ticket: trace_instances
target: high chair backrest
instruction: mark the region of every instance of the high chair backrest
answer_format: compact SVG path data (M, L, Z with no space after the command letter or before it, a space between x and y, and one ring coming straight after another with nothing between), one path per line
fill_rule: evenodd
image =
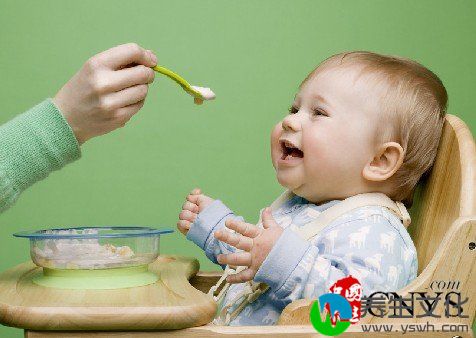
M418 256L418 274L422 271L429 263L452 223L458 218L476 215L476 192L475 188L476 160L476 153L474 139L469 129L457 116L447 115L446 117L435 163L428 177L420 183L415 194L415 202L410 211L412 222L408 230L416 247ZM468 243L461 243L461 245L468 245Z

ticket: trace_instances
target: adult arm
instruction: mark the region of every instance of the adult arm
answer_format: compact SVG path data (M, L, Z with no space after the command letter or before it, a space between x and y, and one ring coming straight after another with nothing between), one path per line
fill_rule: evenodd
M130 43L111 48L91 57L82 67L58 92L53 99L48 99L10 121L0 127L0 212L5 210L15 202L22 191L37 181L43 179L51 172L80 157L79 146L90 138L104 134L123 126L141 109L147 94L149 84L153 82L155 74L151 68L157 64L157 58L150 50L146 50L134 43Z
M51 99L47 99L29 110L0 126L0 213L10 207L17 199L21 192L34 183L46 177L51 172L58 169L79 158L81 154L78 142L71 128Z

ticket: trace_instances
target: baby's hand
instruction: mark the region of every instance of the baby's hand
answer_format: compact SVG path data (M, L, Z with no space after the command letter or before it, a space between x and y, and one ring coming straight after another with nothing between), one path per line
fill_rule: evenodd
M177 224L178 230L185 235L187 234L191 224L194 222L199 212L203 210L215 200L210 197L202 194L200 189L196 188L187 196L185 201L182 207L182 210L179 215L179 221Z
M107 133L125 125L134 114L138 112L143 105L148 91L148 85L153 82L155 74L151 68L157 64L157 58L150 50L146 50L134 43L130 43L114 47L90 58L76 74L63 86L53 99L53 101L70 125L80 145L92 137Z
M251 224L234 220L227 220L225 224L228 229L236 230L235 234L225 230L220 230L215 232L215 238L232 246L243 251L230 254L222 254L217 257L219 264L227 264L233 266L246 266L248 268L236 274L227 277L227 282L232 283L240 283L252 280L261 265L281 235L284 230L276 223L271 213L270 208L266 208L262 214L263 229Z

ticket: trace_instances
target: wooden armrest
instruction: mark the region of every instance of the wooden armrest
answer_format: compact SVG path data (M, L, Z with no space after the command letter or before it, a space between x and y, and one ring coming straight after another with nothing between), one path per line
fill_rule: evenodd
M212 286L216 284L221 276L222 276L223 272L217 271L209 271L211 272L203 271L199 271L198 273L189 280L190 284L198 290L204 293L208 293L208 292Z
M282 312L278 320L277 325L310 325L310 312L311 306L314 301L315 300L299 299L287 305Z

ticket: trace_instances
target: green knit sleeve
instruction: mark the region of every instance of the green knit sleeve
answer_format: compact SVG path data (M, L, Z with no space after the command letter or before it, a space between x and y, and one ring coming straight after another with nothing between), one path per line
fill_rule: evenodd
M34 183L46 177L50 172L60 169L68 163L77 159L81 156L80 147L69 125L51 99L46 100L8 122L0 126L0 212L11 206L17 199L21 192Z

